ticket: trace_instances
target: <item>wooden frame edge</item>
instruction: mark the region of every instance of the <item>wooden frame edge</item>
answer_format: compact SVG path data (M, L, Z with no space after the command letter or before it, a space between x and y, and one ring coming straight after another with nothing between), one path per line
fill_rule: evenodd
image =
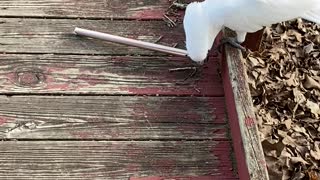
M269 178L263 150L259 137L255 114L253 109L253 105L249 87L247 81L246 69L243 63L244 61L242 54L240 50L226 45L224 52L224 58L222 58L221 66L221 70L225 95L227 111L229 119L234 150L236 158L238 171L240 180L269 180ZM224 37L234 37L235 33L228 29L224 29L223 32ZM260 42L259 38L256 42Z

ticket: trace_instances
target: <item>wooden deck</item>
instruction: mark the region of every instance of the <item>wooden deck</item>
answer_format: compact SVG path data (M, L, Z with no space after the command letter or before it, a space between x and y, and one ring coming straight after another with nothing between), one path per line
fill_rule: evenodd
M83 179L182 180L218 180L238 178L232 149L222 81L218 71L220 58L211 56L206 67L194 77L184 81L191 71L169 72L169 69L193 65L185 58L171 57L166 55L136 48L75 36L71 33L76 26L151 42L155 42L161 37L160 44L171 45L178 43L178 47L184 48L184 36L182 26L171 28L162 20L162 16L171 3L167 0L127 0L123 1L111 0L40 0L36 1L14 0L1 0L0 5L0 136L0 179Z

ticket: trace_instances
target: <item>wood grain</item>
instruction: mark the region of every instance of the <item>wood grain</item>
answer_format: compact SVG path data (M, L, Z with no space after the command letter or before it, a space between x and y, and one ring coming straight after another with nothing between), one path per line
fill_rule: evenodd
M231 178L227 176L175 176L171 177L161 176L151 176L147 177L132 177L128 180L236 180L240 179L236 177L231 177Z
M169 1L165 0L123 0L119 1L115 0L56 0L38 0L34 1L16 0L0 0L0 16L5 17L19 17L23 16L26 17L67 18L97 18L130 19L161 19L164 13L170 5Z
M99 56L69 55L53 55L55 54L34 55L0 54L0 93L7 94L31 93L52 94L108 94L119 95L123 94L164 95L192 95L223 96L223 89L221 79L217 72L218 60L212 58L206 67L194 76L185 80L193 70L177 72L169 72L169 69L190 66L194 66L191 62L183 58L171 57L139 57Z
M269 179L263 151L258 134L258 129L249 88L247 81L246 69L243 63L244 59L240 50L229 46L225 46L225 57L226 61L222 61L222 76L224 85L226 102L227 102L227 108L234 147L237 160L237 165L240 179L248 180L249 179L256 180L258 179L265 180ZM234 32L227 29L223 31L225 36L235 36Z
M90 139L110 140L121 139L133 140L176 139L213 139L228 140L227 134L228 130L226 126L226 116L224 106L224 98L172 97L157 97L105 96L80 96L14 96L10 97L0 96L0 138L5 139L62 139L66 140L71 139L77 139L81 140Z
M9 141L5 142L1 142L0 151L0 178L4 179L103 179L123 180L133 176L176 176L182 173L186 176L212 176L213 179L219 179L219 177L230 178L235 178L232 169L232 163L229 158L231 152L230 143L225 141L198 141L194 142L186 141L171 141L167 142L161 141L92 141L85 141L81 142L77 141L58 141L54 142L50 141L23 142L17 141Z
M1 25L0 28L0 52L5 53L39 53L43 54L47 53L64 54L80 54L91 55L95 54L102 55L161 55L166 55L151 51L103 41L76 36L73 32L75 27L79 27L126 37L149 42L156 42L162 35L162 38L159 43L164 45L171 46L177 43L179 44L178 48L185 48L184 41L184 32L182 26L174 28L169 28L164 21L123 21L101 20L58 19L41 19L19 18L0 18Z

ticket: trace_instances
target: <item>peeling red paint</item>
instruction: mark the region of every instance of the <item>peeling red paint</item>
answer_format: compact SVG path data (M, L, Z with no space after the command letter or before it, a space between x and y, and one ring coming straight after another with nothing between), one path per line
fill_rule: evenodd
M67 71L65 67L67 65L64 64L62 65L60 66L62 67L47 67L43 68L45 69L47 73L55 73L60 72Z
M225 178L225 176L188 176L190 177L186 176L182 177L183 176L177 177L178 176L166 177L158 177L155 176L151 177L131 177L130 180L235 180L239 178Z
M235 170L235 167L232 166L237 163L231 161L230 158L232 155L232 153L231 142L227 141L221 141L214 145L212 149L211 150L212 155L216 157L217 159L216 166L224 166L219 168L220 170L223 169L223 171L219 172L212 172L215 173L221 173L220 175L224 177L237 177L237 173L233 170Z
M140 11L139 11L135 13L130 17L134 19L148 20L157 19L161 19L163 16L165 12L161 9L148 9Z
M246 126L250 128L254 127L255 125L255 119L251 117L246 117L244 121Z
M4 117L0 117L0 126L1 126L7 123L8 121L8 119Z
M15 84L16 83L15 79L16 80L15 76L16 78L15 73L11 72L13 73L8 73L6 76L9 81L12 81L10 82Z
M34 86L40 83L41 81L40 74L39 74L35 72L20 72L22 73L17 73L17 81L20 85L27 86ZM43 76L42 74L41 76Z
M93 136L90 132L86 131L87 132L80 132L77 131L69 133L73 136L73 138L87 139L91 137L93 137Z
M127 164L126 170L129 172L139 172L137 171L141 170L141 165L139 164L129 164L128 166Z
M54 77L50 76L48 76L46 80L46 84L45 89L50 90L68 90L69 88L69 83L60 82L56 82L56 79Z
M223 80L224 82L224 89L226 101L226 106L228 111L229 123L230 128L232 132L231 134L232 136L233 145L236 159L237 163L237 167L240 180L241 179L250 179L250 177L248 167L246 163L245 153L242 140L239 123L236 107L234 95L232 89L231 81L229 78L229 71L227 63L224 59L220 62L222 63L221 67L222 67L221 71Z
M262 159L258 162L260 163L262 167L268 168L267 165L266 161L263 159Z
M48 84L46 87L47 90L68 90L69 88L68 89L69 85L67 84Z
M80 75L78 75L77 78L78 79L85 82L85 84L86 82L88 86L94 86L100 84L104 84L108 83L108 80L104 78L102 79L98 79L95 77L90 77L90 75L82 74Z
M179 124L181 125L177 126L177 131L181 132L183 134L190 134L191 131L191 133L200 132L205 128L204 125L200 124Z
M172 159L160 159L156 160L152 160L150 163L151 168L155 169L153 170L160 173L161 174L166 174L173 173L171 172L175 169L174 168L177 164L176 160Z
M119 87L120 91L125 92L132 94L136 94L153 95L192 95L202 95L195 89L190 89L190 87L187 89L180 87L162 87L164 88L158 87L149 87L145 88L131 87Z

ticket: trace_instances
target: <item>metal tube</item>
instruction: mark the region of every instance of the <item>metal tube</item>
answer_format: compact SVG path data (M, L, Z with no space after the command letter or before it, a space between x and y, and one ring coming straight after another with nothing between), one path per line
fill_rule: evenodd
M75 34L83 36L87 36L93 38L104 40L117 43L138 47L150 50L166 53L179 56L187 56L187 51L182 49L175 48L157 44L131 39L113 35L108 34L89 30L76 27L74 31Z

